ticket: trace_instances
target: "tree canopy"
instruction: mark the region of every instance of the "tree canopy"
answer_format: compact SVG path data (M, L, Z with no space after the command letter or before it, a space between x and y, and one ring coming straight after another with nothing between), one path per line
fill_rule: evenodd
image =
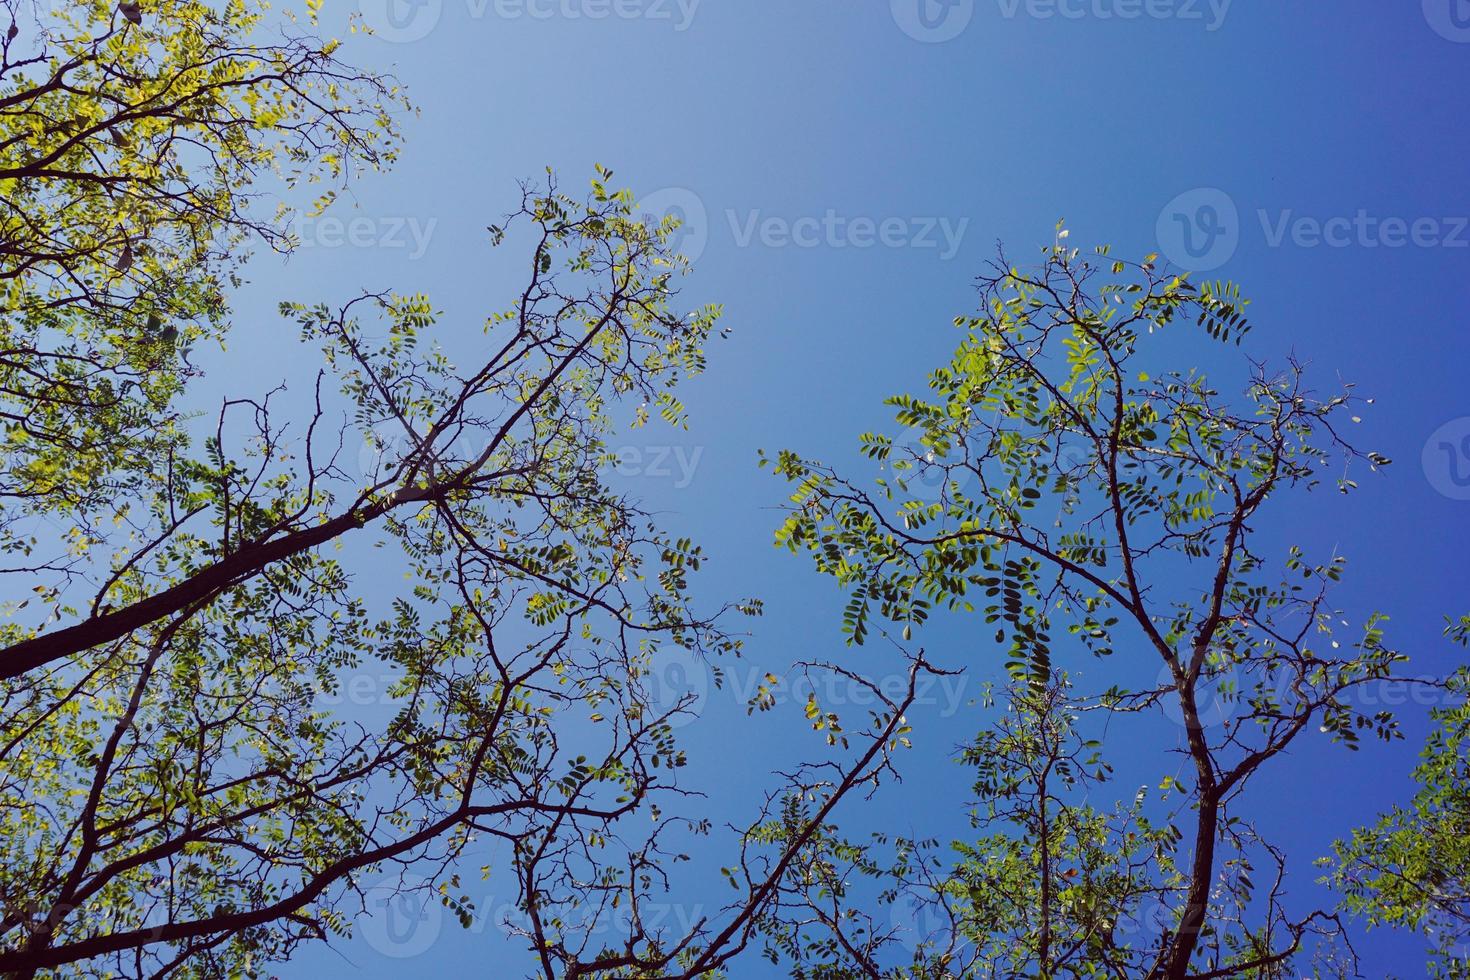
M1409 805L1394 808L1369 827L1359 828L1337 843L1330 861L1332 883L1344 893L1346 907L1375 926L1408 928L1424 934L1431 943L1430 973L1436 977L1464 977L1470 969L1470 825L1470 702L1470 671L1461 668L1446 683L1451 699L1432 713L1435 726L1424 747L1422 763L1413 774L1420 787ZM1445 631L1463 646L1470 637L1470 617L1462 617Z
M1398 724L1387 712L1360 710L1354 690L1394 676L1405 657L1386 645L1380 613L1366 614L1354 627L1330 597L1346 563L1339 554L1313 559L1295 545L1271 555L1258 544L1257 521L1326 483L1345 494L1356 487L1354 468L1376 470L1390 461L1348 441L1357 396L1350 390L1317 395L1294 360L1275 370L1244 360L1239 396L1155 349L1182 329L1233 347L1248 334L1247 300L1233 283L1198 284L1161 266L1155 255L1132 263L1072 248L1062 227L1034 269L1001 261L980 283L980 312L955 321L963 336L951 360L931 373L928 394L891 397L898 434L869 433L860 446L880 471L869 481L788 450L768 461L794 488L777 543L809 558L850 593L842 625L852 645L863 645L878 628L912 636L940 609L979 617L1018 687L1007 722L965 750L985 813L976 826L1004 828L978 841L956 841L957 861L939 869L919 862L911 840L896 848L902 888L890 887L885 900L913 894L952 923L946 944L922 947L912 968L883 959L894 937L868 929L860 945L843 933L840 909L806 922L822 941L790 941L790 947L842 963L840 976L1272 976L1310 961L1314 940L1340 931L1332 909L1293 909L1281 890L1288 858L1252 828L1248 803L1251 779L1311 730L1353 747L1364 734L1395 739ZM1094 809L1084 785L1107 779L1096 738L1075 733L1074 717L1093 712L1175 721L1156 737L1164 754L1182 730L1185 770L1164 775L1152 808ZM1106 662L1111 685L1077 693L1059 678L1061 645ZM845 859L872 872L897 873L867 848ZM1122 932L1145 898L1156 906L1143 927ZM806 908L832 897L817 875ZM974 940L962 966L952 943Z
M279 312L313 362L308 384L235 391L205 415L192 350L231 341L233 299L252 248L292 250L286 216L325 209L362 174L394 164L406 100L391 77L349 65L340 41L318 37L316 0L297 18L260 0L0 3L0 570L0 971L8 976L257 977L310 944L350 935L376 881L395 893L424 892L469 925L474 874L510 879L527 968L547 980L715 980L763 958L800 979L868 978L1347 976L1356 969L1349 920L1427 933L1437 976L1464 976L1467 922L1466 676L1410 679L1443 694L1410 803L1344 835L1321 872L1342 900L1331 908L1285 887L1302 864L1252 823L1257 782L1313 732L1354 751L1366 739L1399 739L1398 721L1357 694L1403 673L1381 611L1346 612L1333 597L1345 557L1263 531L1266 522L1390 463L1349 436L1362 400L1351 386L1320 394L1296 359L1269 366L1244 354L1249 304L1239 287L1071 246L1063 226L1032 267L997 259L925 392L890 397L894 430L864 434L848 462L787 449L760 460L790 487L775 541L844 591L845 661L799 660L866 695L859 721L813 694L803 706L816 750L768 778L746 814L710 813L678 728L696 705L660 688L663 664L740 658L759 597L706 600L696 585L707 554L608 477L615 431L688 422L680 388L703 373L723 310L684 301L677 219L648 219L605 167L577 194L547 169L486 232L487 246L520 274L468 324L408 287L282 302ZM852 830L853 804L898 783L922 684L961 671L988 684L953 772L970 795L966 836L948 840ZM690 884L680 872L701 839L730 898L698 921L670 925L643 912ZM1174 761L1139 789L1122 788L1109 726L1126 725ZM962 654L925 641L943 614L980 627ZM775 708L774 674L750 691L750 716ZM342 695L365 672L384 680L367 704ZM628 909L623 935L589 928L608 909ZM878 657L901 686L872 679Z
M354 69L337 58L338 47L252 0L213 4L184 0L115 5L99 2L52 4L4 0L0 4L0 283L5 303L0 325L0 384L5 432L0 496L7 504L1 529L5 547L23 547L17 515L44 512L64 521L89 519L93 505L123 491L170 448L179 416L173 406L191 370L184 353L191 343L222 340L228 320L225 296L251 243L290 248L283 226L289 188L300 186L319 208L356 172L392 164L398 145L396 113L405 106L391 79Z

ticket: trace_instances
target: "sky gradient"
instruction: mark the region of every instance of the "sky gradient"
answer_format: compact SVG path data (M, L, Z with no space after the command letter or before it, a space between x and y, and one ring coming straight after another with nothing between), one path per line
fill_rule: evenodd
M747 820L772 767L817 750L793 692L772 716L745 717L743 683L799 660L833 658L862 671L873 652L842 647L837 589L770 543L783 486L756 468L757 450L785 448L850 463L860 432L890 426L884 396L918 389L959 339L950 321L974 308L974 279L1002 242L1015 261L1030 261L1064 218L1076 246L1111 243L1121 256L1161 251L1177 265L1240 282L1254 301L1250 354L1270 360L1298 355L1325 389L1347 380L1376 401L1355 435L1396 462L1348 498L1329 492L1288 504L1263 535L1345 553L1351 563L1337 602L1360 620L1375 609L1390 614L1390 641L1414 656L1413 673L1444 674L1462 661L1440 634L1445 616L1470 612L1465 588L1470 524L1470 343L1465 314L1470 283L1470 134L1463 107L1470 84L1470 5L1461 0L1325 3L1204 0L424 0L328 4L326 32L340 34L357 11L377 34L348 40L351 60L395 72L420 110L396 170L362 180L328 217L299 225L303 248L290 258L258 256L243 287L227 377L216 362L209 385L229 390L299 377L280 354L296 333L274 310L280 299L337 303L366 288L428 293L445 312L443 329L472 331L519 286L520 255L489 249L486 227L517 204L517 182L554 168L569 192L579 192L600 162L654 214L677 209L688 223L681 246L696 260L686 299L722 303L732 338L711 344L709 372L682 391L693 421L688 433L647 428L628 437L619 476L712 557L699 589L709 602L755 594L768 604L726 692L693 664L687 683L709 689L707 709L688 727L693 777L719 819ZM1293 855L1292 889L1311 901L1316 858L1336 836L1407 796L1425 708L1410 701L1402 708L1408 741L1354 753L1306 739L1253 784L1251 805L1263 828ZM951 762L953 746L985 723L980 686L1001 677L1002 658L973 620L941 616L916 639L944 663L970 669L963 683L930 692L902 789L844 809L859 827L960 834L968 777ZM467 932L432 908L408 928L385 912L331 950L317 949L278 971L283 977L523 976L531 964L491 920ZM1414 939L1377 933L1356 939L1368 976L1422 974ZM667 909L671 922L713 912L726 895L712 882ZM467 887L488 914L514 898L506 878ZM1108 746L1123 759L1153 742L1121 731ZM1099 682L1108 667L1071 654L1066 664ZM778 976L750 957L735 977ZM712 872L722 858L719 839L704 856Z

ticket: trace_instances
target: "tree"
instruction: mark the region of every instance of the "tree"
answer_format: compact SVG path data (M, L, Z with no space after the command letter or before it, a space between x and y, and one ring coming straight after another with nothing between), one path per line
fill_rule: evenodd
M461 881L489 841L492 868L516 881L521 937L546 980L688 980L721 976L760 939L823 976L1098 970L1163 977L1278 974L1336 921L1289 908L1279 891L1284 858L1235 811L1251 776L1314 724L1350 746L1362 729L1392 738L1392 718L1355 713L1347 694L1397 665L1374 617L1342 653L1328 591L1342 560L1266 559L1251 547L1254 518L1277 493L1314 486L1323 463L1384 465L1339 435L1351 395L1315 398L1294 363L1277 376L1255 367L1240 405L1193 373L1134 374L1146 336L1189 318L1222 340L1244 331L1244 301L1231 285L1199 287L1145 263L1097 268L1058 241L1034 274L1008 269L984 283L986 308L926 399L894 399L910 438L866 437L866 452L889 469L873 494L790 452L775 464L798 488L780 540L853 590L845 627L859 645L886 619L909 636L939 603L967 611L978 593L1015 677L1009 714L967 748L985 835L936 860L930 841L844 841L836 808L891 776L928 657L908 655L906 689L895 696L850 669L811 664L870 690L875 707L858 727L812 699L806 715L833 753L782 776L733 843L730 904L678 933L646 921L640 910L677 887L684 839L712 833L710 815L677 808L690 797L674 723L694 706L664 699L654 679L670 655L739 656L729 618L761 611L753 599L705 609L689 587L705 556L606 479L609 435L622 424L685 423L677 387L701 371L719 308L680 309L673 221L647 225L602 169L585 197L566 196L550 173L489 236L524 251L524 286L475 331L445 329L427 296L381 291L333 304L283 304L321 365L305 398L279 388L231 397L207 424L189 412L190 345L227 337L227 296L251 243L289 249L265 181L314 187L319 209L359 170L393 162L400 96L390 80L346 66L307 23L271 20L257 0L84 3L58 8L0 0L0 282L1 543L11 594L0 636L0 970L11 976L255 976L302 945L349 932L370 882L428 891L467 922L478 914ZM1170 712L1181 718L1191 778L1168 777L1157 812L1143 799L1097 810L1078 795L1108 782L1108 769L1072 715ZM864 927L844 868L941 910L944 934L890 963L893 932ZM1054 622L1101 658L1127 642L1160 669L1092 695L1075 695L1051 659ZM1143 938L1119 940L1117 922L1146 898L1164 909ZM578 924L611 906L632 909L627 933L611 941ZM382 677L371 703L336 704L349 677ZM1262 854L1279 876L1263 899L1249 879ZM1212 719L1207 697L1216 686L1241 713ZM1054 505L1056 532L1034 518Z
M1274 558L1262 552L1255 524L1262 515L1337 472L1336 489L1353 490L1352 466L1381 467L1389 460L1354 448L1343 434L1357 399L1350 391L1317 396L1294 360L1278 371L1248 362L1241 397L1224 396L1202 372L1177 370L1166 339L1189 327L1220 343L1240 343L1248 329L1245 298L1230 283L1198 284L1160 268L1155 255L1135 264L1071 249L1061 226L1038 268L1022 270L1002 258L980 282L980 313L955 321L964 335L951 360L930 374L928 395L889 398L901 435L863 435L861 450L881 468L873 484L788 450L767 461L795 488L777 543L809 558L850 593L842 626L854 646L888 623L908 637L939 607L975 615L992 630L1011 676L1037 693L1021 700L1017 727L977 743L983 799L995 799L996 776L1021 801L1005 817L1021 836L963 843L958 865L933 877L935 899L1000 873L1009 896L1023 896L1027 911L967 925L1012 938L1013 966L1043 975L1274 976L1296 957L1306 936L1332 924L1323 910L1293 911L1273 886L1264 896L1253 889L1252 868L1277 864L1278 852L1252 831L1242 804L1252 776L1312 729L1352 747L1363 732L1394 738L1397 727L1387 713L1362 714L1351 703L1354 688L1389 676L1403 657L1384 645L1380 615L1369 616L1356 634L1328 597L1345 564L1340 555L1313 562L1297 545ZM1164 781L1171 808L1147 812L1152 847L1177 840L1177 850L1159 849L1145 886L1163 906L1149 937L1122 948L1090 910L1121 902L1138 848L1116 839L1127 810L1105 817L1062 797L1064 783L1042 781L1035 760L1086 771L1046 693L1058 670L1052 650L1065 638L1072 650L1109 661L1114 685L1080 699L1114 714L1172 717L1179 726L1158 737L1167 752L1180 730L1186 767ZM1060 855L1107 854L1083 904L1054 877ZM952 966L884 967L848 955L842 976L951 975ZM804 908L832 899L833 892L807 881ZM835 912L803 921L803 928L830 936ZM909 870L916 859L909 841L896 866ZM1016 759L1015 739L1038 743ZM865 853L860 862L877 869L887 862ZM984 958L966 976L989 976ZM1125 903L1100 916L1117 923Z
M404 105L391 80L351 68L337 58L338 42L322 40L254 0L52 4L0 0L0 413L6 431L0 443L0 545L25 548L24 514L85 522L115 494L128 494L177 440L178 413L172 407L190 371L185 351L193 342L222 342L228 320L224 296L251 241L287 250L285 188L315 188L314 208L324 207L355 172L392 164L398 148L394 111Z
M319 347L357 421L382 438L385 424L402 440L365 479L338 462L345 436L321 408L293 444L266 399L227 402L200 458L170 457L139 499L117 501L117 516L134 532L107 557L107 574L77 624L13 641L5 652L7 694L5 925L13 940L0 965L15 973L86 959L122 968L141 953L156 966L204 973L287 954L295 941L346 925L330 904L358 872L390 860L451 861L476 831L542 850L641 807L681 761L637 682L661 642L725 651L734 645L684 606L685 578L701 561L692 544L666 540L597 477L612 405L635 396L679 421L672 385L698 368L715 310L684 317L668 312L673 268L659 238L628 217L628 198L599 189L585 210L558 195L528 196L520 215L537 229L527 286L519 301L489 319L486 361L462 374L421 341L436 317L423 297L370 296L338 308L285 306ZM412 583L374 616L343 563L319 548L363 527L399 554ZM375 664L392 674L390 720L376 732L320 710L316 702L348 669ZM591 757L562 750L551 717L573 706L608 729L606 749ZM357 316L365 311L388 322L388 340L370 345ZM46 595L61 620L76 615L59 594Z
M1099 809L1092 801L1109 794L1116 779L1100 738L1085 737L1078 724L1112 709L1097 700L1076 700L1069 679L1059 674L1045 685L1011 681L998 719L963 748L958 761L974 772L972 826L984 836L948 842L876 834L867 842L848 840L837 825L827 827L803 850L798 874L789 877L782 905L763 920L774 945L808 973L839 977L1123 977L1147 975L1165 950L1176 918L1170 906L1187 881L1175 817L1190 804L1188 789L1171 775ZM1335 912L1315 911L1295 922L1286 919L1286 857L1239 821L1229 835L1234 851L1212 888L1209 930L1231 949L1224 965L1200 972L1207 976L1291 977L1287 966L1300 952L1316 953L1315 975L1338 975L1351 962L1332 946L1342 926ZM1276 924L1275 933L1255 931L1248 921L1253 914ZM1268 881L1259 893L1253 879Z
M1431 942L1430 974L1436 977L1464 977L1470 974L1470 822L1470 720L1470 672L1462 668L1444 685L1449 702L1431 713L1436 726L1423 749L1422 762L1413 773L1420 787L1408 807L1395 807L1370 826L1357 829L1335 845L1329 881L1344 894L1344 907L1373 925L1406 928L1424 933ZM1463 617L1445 631L1463 646L1470 637L1470 617Z
M47 588L42 600L60 626L44 631L7 626L0 777L0 891L4 904L0 971L23 976L64 966L83 975L252 975L306 941L348 931L369 880L400 870L402 889L430 888L466 922L476 913L458 878L477 838L497 842L519 888L526 938L547 977L708 976L745 947L760 909L796 848L746 858L747 886L725 916L673 937L643 925L617 950L594 945L571 911L639 902L667 882L670 837L709 832L708 818L663 812L682 795L672 721L691 710L687 698L663 704L654 674L671 648L704 657L738 654L741 642L687 597L703 555L691 541L671 538L606 480L607 435L618 420L684 422L675 386L700 370L718 308L674 312L675 280L685 263L667 245L676 223L641 224L628 192L609 190L603 170L585 201L561 195L550 176L491 237L525 239L529 254L524 290L485 322L480 362L458 367L435 342L437 314L424 296L366 295L338 307L283 305L323 356L307 424L294 438L268 396L227 401L198 453L173 449L135 496L114 501L118 539L94 541L90 595ZM880 778L914 690L878 713L852 761L800 769L777 795L812 801L822 821L849 790ZM387 677L378 704L334 710L321 698L364 671ZM364 435L379 449L365 473L344 460ZM408 583L394 591L381 573L390 567ZM757 602L727 608L753 615Z
M430 890L466 921L475 914L458 878L476 838L501 845L495 864L519 883L525 940L546 977L711 976L745 948L772 887L796 851L742 847L739 896L723 914L675 936L640 919L614 949L577 923L576 909L640 906L669 880L673 837L709 833L710 820L663 809L685 797L672 721L692 710L688 697L666 703L656 675L672 649L707 658L740 651L721 614L757 613L753 600L699 614L687 593L701 550L669 534L605 479L606 437L622 421L684 423L675 386L700 370L719 309L674 310L683 261L669 246L675 223L647 226L602 171L586 199L563 196L549 174L490 239L526 238L525 288L487 319L469 365L453 363L428 298L383 292L337 305L283 305L322 360L304 412L282 388L227 399L210 425L192 417L190 344L225 341L228 292L251 242L289 250L285 203L261 213L265 177L316 188L316 210L362 168L389 165L398 153L393 111L405 105L390 80L340 63L337 47L251 0L45 6L0 0L0 280L5 284L0 361L0 502L11 618L0 628L0 968L14 976L253 976L307 942L349 931L371 880ZM885 705L850 760L797 768L767 802L799 799L824 819L847 793L882 777L913 690ZM339 704L343 683L366 672L383 679L372 704Z

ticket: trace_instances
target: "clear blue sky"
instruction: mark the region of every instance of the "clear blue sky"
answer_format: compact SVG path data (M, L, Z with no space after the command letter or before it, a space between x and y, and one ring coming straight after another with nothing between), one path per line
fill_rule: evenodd
M230 380L286 377L278 352L293 330L273 313L277 299L340 301L362 287L426 292L469 331L516 286L520 262L486 247L485 227L515 204L516 181L552 167L579 189L599 162L652 201L685 208L698 261L688 298L723 302L734 337L713 347L710 372L686 391L694 426L676 437L652 429L631 439L625 476L714 558L701 586L710 601L751 593L767 599L746 670L780 669L799 659L829 657L881 674L893 668L876 653L842 648L834 587L769 544L782 488L755 468L756 449L785 447L850 460L857 434L886 422L881 397L917 387L955 342L951 318L972 308L972 280L999 240L1024 259L1066 218L1076 245L1110 242L1133 257L1154 250L1241 282L1255 299L1253 354L1305 356L1325 387L1342 377L1377 399L1360 439L1398 461L1350 499L1326 493L1282 516L1296 538L1352 559L1340 602L1360 617L1375 608L1392 614L1392 636L1425 673L1445 673L1459 660L1439 635L1444 615L1469 611L1470 491L1467 292L1470 288L1470 127L1470 8L1463 0L1311 2L1156 0L923 0L824 0L361 0L383 37L349 42L356 61L395 71L421 110L396 171L364 181L334 214L352 235L318 225L290 263L267 257L254 263L231 361ZM1423 711L1408 706L1409 743L1352 754L1307 741L1254 785L1253 812L1293 856L1293 894L1312 899L1312 860L1336 834L1406 794ZM947 663L970 666L969 689L935 693L901 792L847 810L857 826L938 834L959 830L967 776L947 761L951 747L985 721L967 701L1002 665L974 622L950 618L920 638ZM773 718L746 719L737 695L714 694L702 718L686 728L697 783L720 818L744 822L772 764L818 750L791 703ZM530 963L491 926L468 933L434 915L396 946L378 921L354 939L300 958L283 976L521 976ZM1414 942L1377 933L1358 942L1370 976L1419 974ZM688 894L670 917L713 910L730 892L717 885ZM468 887L477 900L511 901L507 878ZM1107 666L1076 660L1087 682ZM342 23L351 4L329 8L330 26ZM768 975L751 959L736 977ZM1120 735L1119 753L1144 746Z

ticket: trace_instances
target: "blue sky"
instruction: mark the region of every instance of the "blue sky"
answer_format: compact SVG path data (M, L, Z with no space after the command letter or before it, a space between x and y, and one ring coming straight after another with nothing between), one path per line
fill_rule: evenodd
M697 264L686 297L723 303L734 336L713 346L710 371L686 391L691 431L630 436L623 476L713 557L702 586L710 601L754 593L769 603L752 636L749 672L825 657L883 675L880 653L842 648L836 589L769 544L782 487L755 467L757 449L789 448L849 461L859 433L886 423L883 396L917 388L956 341L950 320L973 307L973 278L1001 241L1014 257L1034 255L1065 217L1075 245L1109 242L1131 257L1150 252L1242 282L1255 302L1251 353L1273 359L1297 352L1326 388L1343 378L1376 400L1359 438L1397 461L1350 498L1328 493L1291 505L1269 532L1348 554L1352 564L1339 603L1357 614L1389 612L1392 638L1425 674L1445 673L1460 661L1440 635L1444 615L1470 611L1463 587L1470 534L1470 341L1464 312L1470 281L1470 143L1462 99L1470 79L1470 5L1461 0L1340 3L1142 0L362 0L360 10L380 36L350 40L351 58L395 72L421 110L396 171L362 181L328 220L303 228L305 247L287 262L268 255L253 263L231 355L231 380L288 377L279 346L295 332L273 312L280 298L337 302L366 287L426 292L469 332L517 286L518 260L487 248L485 228L516 203L516 182L553 166L570 189L605 163L652 208L681 207ZM1294 893L1311 899L1312 860L1340 832L1406 795L1424 709L1407 705L1408 743L1355 754L1308 741L1254 785L1253 813L1294 856ZM959 832L966 777L947 760L954 745L986 720L971 701L1002 664L972 621L938 620L920 639L947 663L970 668L965 687L933 693L902 791L851 809L858 826ZM719 816L742 822L775 762L818 749L791 703L769 718L747 719L737 697L714 692L702 717L687 728L697 778ZM530 963L491 926L468 933L431 915L406 941L387 941L384 923L365 923L358 938L301 958L281 974L519 976ZM1358 942L1369 976L1419 973L1413 940L1376 933ZM670 919L713 909L728 894L713 888L681 898ZM485 904L512 900L494 880L468 889ZM358 6L343 3L326 13L332 31ZM1085 680L1102 680L1107 666L1076 660ZM1115 744L1126 754L1146 744L1125 734ZM752 962L737 977L766 975Z

